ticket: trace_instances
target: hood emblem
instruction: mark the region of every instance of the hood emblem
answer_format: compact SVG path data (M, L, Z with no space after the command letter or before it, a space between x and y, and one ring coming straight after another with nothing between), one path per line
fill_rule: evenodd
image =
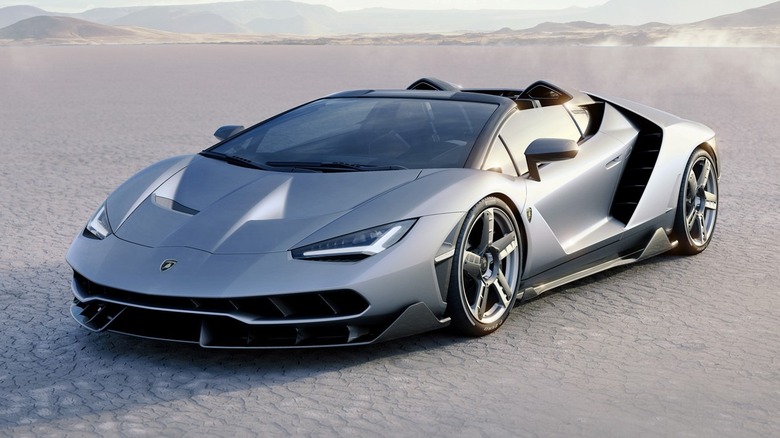
M160 272L164 272L172 268L177 262L177 261L172 259L168 259L164 261L163 261L161 265L160 266Z

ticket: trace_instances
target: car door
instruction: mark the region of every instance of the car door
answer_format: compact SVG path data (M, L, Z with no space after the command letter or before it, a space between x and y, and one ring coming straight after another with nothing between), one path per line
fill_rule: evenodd
M524 273L525 278L531 277L599 247L618 240L625 226L610 216L610 208L629 148L629 143L620 138L620 133L615 135L599 132L583 141L581 132L568 110L562 104L518 111L502 127L499 137L506 145L527 185L527 195L525 209L521 216L528 233L529 252ZM537 138L557 138L579 141L579 151L575 157L567 160L541 164L539 168L540 181L528 178L528 167L524 153L529 144ZM628 124L625 129L633 129Z

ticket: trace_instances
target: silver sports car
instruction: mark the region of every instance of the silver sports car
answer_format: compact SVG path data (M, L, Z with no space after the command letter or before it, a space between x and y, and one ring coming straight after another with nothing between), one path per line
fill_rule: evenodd
M713 132L709 128L633 102L588 94L540 81L522 89L468 89L428 77L403 90L361 90L338 93L302 105L248 128L225 125L214 134L222 141L198 154L169 158L138 172L107 198L74 241L66 257L73 270L71 314L85 328L225 348L271 348L370 344L449 326L463 335L480 336L498 330L515 304L582 277L672 250L685 255L703 251L711 240L717 217L719 161Z

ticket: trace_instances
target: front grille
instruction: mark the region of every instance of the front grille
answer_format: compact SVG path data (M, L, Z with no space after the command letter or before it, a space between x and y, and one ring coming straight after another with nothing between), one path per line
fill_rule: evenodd
M270 348L343 345L366 343L376 339L389 325L391 318L375 318L360 325L335 322L329 323L270 325L255 325L242 322L226 316L176 312L141 308L106 303L99 300L84 302L75 299L71 311L74 317L84 326L96 331L107 330L130 335L198 344L204 347L227 348Z
M238 315L244 320L273 321L343 317L357 316L367 310L369 305L365 298L353 290L339 290L242 298L197 298L175 297L143 294L125 290L108 287L95 283L74 271L74 281L81 299L87 301L94 299L101 299L137 306L203 313Z

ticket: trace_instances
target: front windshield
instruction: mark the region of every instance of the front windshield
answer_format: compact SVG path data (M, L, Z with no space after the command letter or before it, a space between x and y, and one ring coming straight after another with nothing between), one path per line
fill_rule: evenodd
M496 108L496 104L415 98L329 98L313 102L261 124L214 148L209 151L270 166L298 163L347 163L358 166L396 168L444 168L463 167L477 137Z

